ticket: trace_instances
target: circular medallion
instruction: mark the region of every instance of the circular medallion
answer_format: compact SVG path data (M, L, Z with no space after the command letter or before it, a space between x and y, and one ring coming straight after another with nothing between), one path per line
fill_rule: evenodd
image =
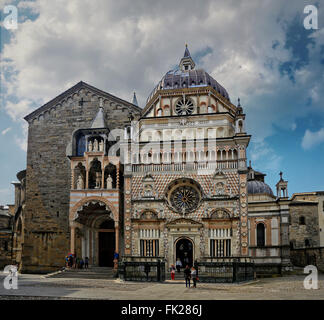
M242 203L241 205L244 209L246 207L246 203Z
M187 185L182 185L184 186L180 186L173 191L170 196L170 202L172 206L173 207L179 212L183 212L185 213L190 212L194 210L198 207L200 197L199 196L198 192L194 187Z
M246 185L245 181L244 183L243 181L241 184L241 187L245 187Z
M190 100L186 99L182 99L178 101L175 107L175 110L178 115L189 115L193 113L194 107L193 102Z

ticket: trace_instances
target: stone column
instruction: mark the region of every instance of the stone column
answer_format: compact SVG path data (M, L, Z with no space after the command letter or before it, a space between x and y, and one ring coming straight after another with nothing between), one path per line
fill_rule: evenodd
M102 174L101 185L101 189L104 189L104 163L102 159Z
M119 250L119 226L118 222L115 222L115 250L118 254Z
M75 254L75 226L71 226L70 231L71 229L71 237L70 242L71 240L70 245L70 250L72 254Z
M119 162L116 166L116 189L119 190L119 174L120 166Z
M89 231L89 261L92 265L93 263L93 256L92 249L93 235L92 237L93 233L91 228Z
M89 189L89 171L87 167L86 169L86 182L85 189Z
M119 253L119 226L118 222L115 222L115 252ZM118 269L118 259L114 259L114 269Z
M95 231L95 250L96 250L95 254L96 260L96 264L99 265L99 232L97 231Z

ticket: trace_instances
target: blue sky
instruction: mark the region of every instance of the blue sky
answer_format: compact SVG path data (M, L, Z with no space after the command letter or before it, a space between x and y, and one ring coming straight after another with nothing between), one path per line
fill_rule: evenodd
M238 0L197 2L192 0L155 2L144 0L136 3L126 0L117 2L112 0L84 0L82 7L77 0L63 1L12 1L0 0L1 22L5 17L3 6L11 3L17 6L19 21L17 30L8 31L1 26L0 53L1 57L0 154L0 204L12 203L14 199L11 181L16 180L16 173L26 167L26 149L27 127L24 116L81 80L130 101L135 89L139 103L143 107L149 93L166 72L178 63L184 51L184 44L188 43L190 51L197 65L203 68L227 89L234 104L239 96L246 115L246 126L252 138L248 151L248 156L254 168L267 174L266 181L274 190L281 170L288 181L289 196L295 192L324 190L324 8L319 2ZM318 9L318 30L306 30L303 25L305 5L314 4Z

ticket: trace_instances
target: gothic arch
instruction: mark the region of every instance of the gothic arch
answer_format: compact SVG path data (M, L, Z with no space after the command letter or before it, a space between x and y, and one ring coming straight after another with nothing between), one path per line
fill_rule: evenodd
M73 221L74 218L77 212L82 206L91 201L95 201L100 202L108 206L112 213L114 218L114 220L117 224L119 221L119 217L118 212L111 202L108 200L102 197L98 196L90 196L92 197L87 197L77 202L70 210L69 218L70 222Z

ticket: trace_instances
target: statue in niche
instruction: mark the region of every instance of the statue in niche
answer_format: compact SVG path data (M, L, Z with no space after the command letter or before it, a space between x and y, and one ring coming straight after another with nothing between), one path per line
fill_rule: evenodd
M89 152L93 151L93 145L91 140L88 145L88 151L91 151Z
M102 139L99 143L99 151L104 151L104 143Z
M95 188L98 189L101 187L101 172L96 172L96 183Z
M93 151L98 151L98 141L96 138L94 141L93 147Z
M112 182L113 180L111 176L109 174L106 180L107 188L108 189L112 189L113 187L112 186Z
M81 175L79 175L77 181L77 189L79 190L83 189L83 179Z

